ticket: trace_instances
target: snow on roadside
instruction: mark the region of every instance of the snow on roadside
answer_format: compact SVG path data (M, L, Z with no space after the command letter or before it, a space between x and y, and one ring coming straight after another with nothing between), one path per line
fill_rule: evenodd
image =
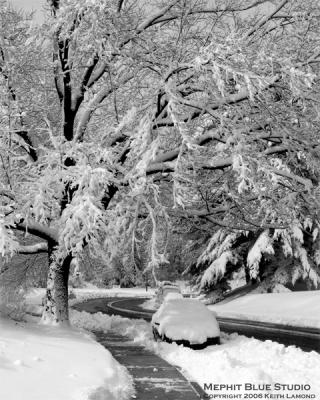
M263 341L234 334L228 335L222 334L222 345L209 347L203 350L193 350L178 345L152 341L151 325L143 320L132 320L116 316L110 316L100 313L92 314L72 310L71 319L74 325L87 329L101 330L106 332L110 329L124 335L127 335L135 341L153 351L165 359L170 363L179 366L187 376L198 382L202 388L207 384L213 383L218 384L241 384L243 388L245 383L260 384L295 384L310 385L310 392L314 394L316 399L320 397L320 384L319 380L320 360L320 354L313 352L305 352L293 346L288 347L271 341ZM219 394L238 394L242 391L225 391L221 390ZM207 390L208 395L215 392Z
M231 301L209 306L209 309L215 312L218 316L251 320L277 323L296 326L320 328L320 289L313 291L293 292L258 294L250 294Z
M142 309L150 311L156 311L158 308L157 304L156 299L155 297L148 299L143 302L140 306Z
M125 368L120 365L111 355L110 352L93 340L91 336L70 328L52 328L32 323L25 323L15 322L0 318L0 399L9 400L90 400L126 400L133 394L133 386L132 379Z
M98 289L100 288L92 289L71 289L76 296L76 300L83 301L95 298L118 297L137 297L135 298L144 297L152 297L154 293L154 289L150 288L146 291L145 288L119 288L115 287L110 289Z

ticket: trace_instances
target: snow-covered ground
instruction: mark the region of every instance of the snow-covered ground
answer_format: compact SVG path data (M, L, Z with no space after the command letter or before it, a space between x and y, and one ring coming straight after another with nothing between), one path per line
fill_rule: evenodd
M0 319L0 400L117 400L129 398L133 393L132 380L125 368L114 360L109 351L99 344L89 335L74 329L60 328L52 328L34 323L23 323Z
M0 400L122 400L130 398L134 394L132 380L126 369L119 364L106 349L95 341L92 335L77 329L43 326L38 324L39 319L30 317L27 322L15 322L0 318ZM91 298L121 296L145 297L153 295L153 290L137 289L123 289L115 288L106 290L92 288L94 289L72 289L76 297L73 301L80 301ZM42 307L42 299L45 294L45 289L33 289L26 295L27 310L35 314L41 315Z
M173 344L153 341L150 324L142 320L132 320L115 316L108 316L101 313L91 314L84 312L72 311L71 318L74 325L83 328L101 330L106 332L110 329L129 336L135 341L155 352L172 364L179 366L183 371L185 375L198 382L203 389L206 383L206 391L210 396L235 395L243 393L249 393L261 396L268 394L285 394L291 392L285 389L276 390L276 384L285 385L304 385L308 390L295 390L290 393L307 394L312 394L314 399L320 399L320 383L319 379L320 361L320 354L313 352L305 352L293 346L288 347L271 341L262 341L234 334L230 335L222 334L222 345L211 346L203 350L194 350ZM246 391L245 384L270 385L271 390ZM218 385L226 385L237 384L240 386L232 390L221 387L216 390L210 390L210 383ZM279 397L264 397L268 398L281 398ZM210 397L218 399L220 397Z
M320 328L320 289L314 291L292 292L260 294L250 294L231 301L209 306L209 309L215 312L218 316L245 319L259 321L279 323L287 325L310 327Z
M221 395L234 396L245 393L264 396L293 394L313 396L300 398L320 399L320 384L319 380L320 354L313 352L305 352L293 346L288 347L271 341L262 341L233 334L231 335L221 334L222 344L197 351L173 344L154 342L150 324L142 320L132 320L115 316L111 317L100 313L92 314L71 310L71 321L74 327L89 330L115 331L127 335L137 342L153 351L171 363L180 367L185 375L200 384L212 398L219 399ZM133 392L132 381L126 370L115 361L107 350L94 341L90 335L75 329L60 329L41 326L34 323L16 323L0 319L0 399L9 400L97 400L129 399ZM320 292L309 292L251 295L220 305L208 306L220 315L309 326L319 326L320 312L319 304ZM95 289L73 290L77 301L100 297L123 296L144 297L152 295L152 291L113 288L108 290ZM39 311L44 291L35 290L26 297L30 308ZM244 384L266 386L271 389L252 391L248 391ZM282 385L299 385L305 388L291 391ZM222 385L239 385L230 389Z

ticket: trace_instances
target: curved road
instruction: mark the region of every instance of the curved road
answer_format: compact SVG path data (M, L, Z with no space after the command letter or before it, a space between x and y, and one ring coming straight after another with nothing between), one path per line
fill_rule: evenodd
M229 333L235 332L250 337L254 337L261 340L270 340L289 345L295 345L306 351L315 351L320 352L320 329L312 328L292 327L284 325L271 323L267 323L245 320L240 320L232 318L225 318L217 317L221 331ZM116 314L124 317L133 318L142 318L150 322L153 312L141 308L141 305L147 298L109 298L89 300L83 303L74 306L75 309L91 312L101 312L109 314Z

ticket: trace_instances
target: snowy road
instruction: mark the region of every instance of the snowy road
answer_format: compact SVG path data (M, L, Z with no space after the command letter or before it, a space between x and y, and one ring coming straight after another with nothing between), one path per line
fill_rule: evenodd
M290 327L286 325L253 321L246 321L230 318L224 318L218 317L221 330L227 333L237 332L248 337L254 337L261 340L272 340L287 345L295 345L306 351L314 350L320 353L320 330L315 328L306 328ZM152 312L143 309L139 306L147 299L137 298L108 298L102 299L90 300L74 308L88 311L101 312L109 314L115 314L126 317L135 318L142 318L148 321L151 320Z

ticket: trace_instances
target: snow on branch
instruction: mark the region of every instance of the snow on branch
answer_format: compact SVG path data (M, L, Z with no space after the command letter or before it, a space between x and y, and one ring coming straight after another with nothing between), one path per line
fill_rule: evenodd
M270 235L269 230L264 230L260 235L249 252L247 258L247 264L249 268L250 272L250 276L253 278L257 278L259 271L259 267L263 254L274 254L273 239Z
M0 214L0 255L3 257L10 257L16 252L19 245L19 244L15 238L13 231L9 228L4 219Z
M11 228L14 229L25 232L26 233L28 232L42 239L51 241L55 243L58 243L59 239L59 235L58 230L41 224L38 222L29 218L30 219L26 219L22 218L12 224Z
M134 75L128 75L124 80L110 88L105 86L97 92L90 102L86 104L80 116L80 119L76 131L74 139L76 141L82 141L85 132L88 125L93 114L97 108L106 98L120 87L124 85L132 79Z
M73 184L77 189L71 201L64 210L61 217L60 243L61 249L70 252L76 255L82 252L83 246L87 244L92 255L97 255L101 249L104 240L110 229L108 215L103 207L102 200L108 191L108 187L114 183L113 177L109 171L101 167L94 168L88 165L79 165L77 167L79 173L78 178Z
M172 1L166 6L162 8L156 12L151 15L151 16L147 18L137 27L136 32L139 33L143 31L155 23L158 19L164 15L181 0L175 0L173 1Z
M197 261L197 268L204 264L209 264L202 277L200 284L201 288L217 283L219 279L225 275L226 269L228 263L237 264L238 258L232 250L232 246L239 235L239 232L233 233L229 233L223 229L219 229L212 237L203 253L199 257Z
M251 36L259 29L263 26L278 12L290 1L288 0L284 0L275 8L267 15L258 22L258 24L253 27L246 35L247 37Z
M16 250L17 253L22 254L33 254L44 253L48 252L48 247L47 243L43 242L39 243L37 243L32 245L28 245L22 246L24 245L19 245Z
M225 275L228 262L233 263L231 264L236 264L237 260L237 257L229 250L230 251L223 252L217 259L212 262L208 268L207 268L202 277L200 286L203 288L208 285L211 285L212 283L216 283L219 279Z

